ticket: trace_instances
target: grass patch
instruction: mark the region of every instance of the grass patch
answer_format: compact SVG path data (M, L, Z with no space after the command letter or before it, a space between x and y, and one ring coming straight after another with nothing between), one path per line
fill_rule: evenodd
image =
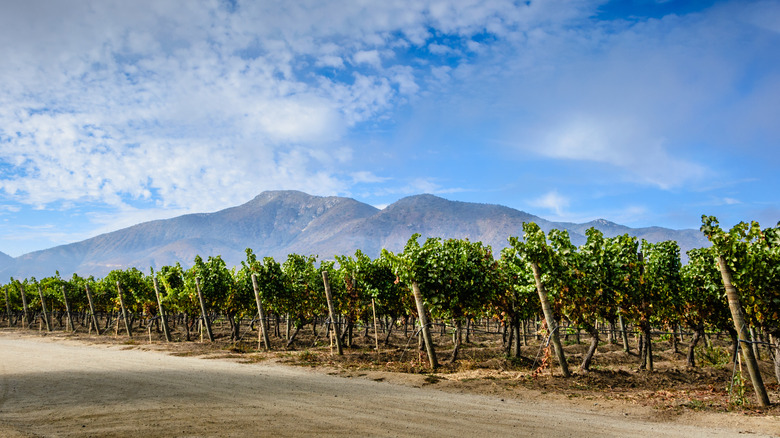
M695 353L701 364L714 367L722 367L728 365L731 360L731 356L725 347L714 346L703 346L696 349Z

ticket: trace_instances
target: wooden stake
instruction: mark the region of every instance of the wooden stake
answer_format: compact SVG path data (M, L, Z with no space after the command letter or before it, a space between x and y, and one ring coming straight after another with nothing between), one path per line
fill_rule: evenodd
M8 326L11 327L11 316L9 298L8 287L4 287L5 295L5 301L7 313L8 321Z
M69 330L74 331L75 331L75 327L73 323L72 314L70 304L67 298L67 296L64 285L61 285L61 290L63 295L63 299L66 307L67 317L67 324L69 324L70 328ZM66 329L67 331L67 326Z
M155 291L156 297L158 304L159 314L162 321L163 331L167 342L172 342L172 341L167 321L166 313L162 304L160 291L159 290L158 282L156 276L153 279L153 284Z
M23 327L28 328L31 323L29 320L29 312L24 285L20 283L20 291L23 304Z
M343 355L343 350L341 342L341 338L338 327L336 323L334 306L333 303L331 286L330 285L327 271L323 270L322 275L326 298L327 303L329 312L329 316L335 337L338 355Z
M558 360L563 376L567 378L570 377L570 374L563 349L560 341L557 324L554 318L553 312L545 288L541 281L541 275L539 267L536 262L532 262L531 265L535 281L538 294L540 298L542 308L549 331L549 336L553 344L556 356Z
M201 319L207 333L210 342L214 342L214 339L210 323L208 320L207 315L205 303L201 290L199 278L196 278L196 287L201 309ZM201 342L203 335L201 331Z
M377 321L375 305L375 300L373 297L371 301L372 302L373 320L374 324L375 346L377 353L379 352L378 336L377 327Z
M260 342L262 341L266 350L270 350L270 342L267 331L265 323L265 317L261 299L259 293L259 287L257 282L257 278L255 272L251 276L256 302L258 313L260 329L258 335L258 350L260 347Z
M85 284L85 288L87 296L91 314L91 321L95 329L97 335L100 335L100 330L97 318L95 311L94 305L91 292L88 284Z
M330 323L326 329L328 333L330 342L330 355L334 354L333 353L334 341L334 334Z
M414 296L422 331L422 335L429 360L432 370L439 367L429 327L424 303L420 289L416 281L412 282L412 291Z
M763 381L754 352L750 345L745 346L744 343L751 339L742 308L739 293L733 285L731 274L723 256L718 255L718 263L726 293L733 321L739 337L740 349L744 355L749 374L760 406L769 406L770 402Z
M125 327L128 335L128 337L132 338L131 330L128 321L128 317L125 305L121 288L119 280L116 284L121 309ZM117 323L117 333L118 331L118 321Z
M45 300L40 285L38 285L38 290L42 308L42 315L48 332L51 332L52 330L47 310L45 304Z

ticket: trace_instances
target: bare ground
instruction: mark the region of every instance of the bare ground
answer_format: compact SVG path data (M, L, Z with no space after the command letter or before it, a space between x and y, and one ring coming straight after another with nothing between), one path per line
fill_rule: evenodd
M257 352L243 343L147 343L120 337L56 334L44 336L6 329L0 333L0 437L64 436L68 437L139 436L473 436L678 436L683 437L780 436L777 385L772 387L773 408L761 410L727 404L723 380L731 373L721 368L691 371L679 369L675 357L658 361L659 373L636 373L624 364L635 359L608 346L600 349L595 372L566 380L550 375L549 369L534 377L532 372L518 372L516 362L476 357L485 348L464 351L465 359L434 374L427 372L414 347L374 353L369 350L353 350L344 358L330 356L327 346L270 354ZM577 345L568 347L576 355Z

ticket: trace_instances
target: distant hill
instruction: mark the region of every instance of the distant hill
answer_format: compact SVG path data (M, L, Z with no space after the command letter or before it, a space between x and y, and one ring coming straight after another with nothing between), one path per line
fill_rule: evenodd
M14 258L2 252L0 252L0 272L9 267L14 263Z
M413 233L419 233L424 237L465 238L491 245L496 254L507 245L508 236L522 236L522 222L534 221L546 231L555 228L569 230L573 243L579 245L585 242L584 231L592 226L611 236L626 233L655 242L663 240L677 240L683 251L709 245L698 230L674 230L656 227L634 229L603 220L580 224L551 222L525 212L498 205L451 201L432 195L420 195L404 198L381 210L350 198L313 196L297 191L268 191L242 205L211 213L185 215L171 219L146 222L79 242L23 255L14 259L0 257L0 278L53 275L56 269L65 277L73 274L102 276L114 269L134 266L144 270L179 263L186 267L191 265L195 256L221 255L229 265L238 265L245 257L245 248L250 247L259 257L272 256L282 261L289 253L314 254L328 260L338 254L353 254L358 248L372 257L377 257L382 248L399 252Z

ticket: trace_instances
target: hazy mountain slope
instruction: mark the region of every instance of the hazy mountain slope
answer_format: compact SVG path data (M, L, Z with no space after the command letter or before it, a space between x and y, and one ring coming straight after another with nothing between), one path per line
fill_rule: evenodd
M491 245L496 251L505 245L508 237L522 232L521 226L524 221L533 221L546 225L548 221L521 211L502 206L451 201L431 195L418 195L402 199L364 221L356 223L345 231L347 235L361 245L356 247L374 257L384 248L394 251L400 251L413 233L420 233L422 237L465 238ZM324 247L337 247L336 242L331 240L323 242Z
M1 271L8 268L15 262L14 258L2 252L0 252L0 271Z
M180 262L185 266L190 266L195 256L221 255L229 265L239 264L245 257L244 250L249 246L259 255L285 256L289 245L293 244L308 227L318 235L328 235L339 231L339 225L375 214L377 209L349 198L333 197L317 197L294 191L263 192L245 204L212 213L186 215L170 219L147 222L72 244L26 254L17 259L16 265L2 271L1 275L51 275L58 269L64 276L73 273L103 275L113 269L135 265L141 269Z
M424 237L465 238L491 245L496 255L506 245L508 236L522 236L522 222L535 221L546 231L553 228L568 229L574 244L579 245L585 242L585 230L593 225L609 236L627 233L652 241L677 240L684 251L692 247L707 246L706 239L696 230L673 230L657 227L634 229L604 220L598 220L583 224L551 222L530 214L503 206L452 201L431 195L420 195L404 198L381 210L349 198L312 196L298 191L275 191L262 193L245 204L212 213L192 214L165 220L147 222L72 244L26 254L2 266L4 258L0 257L0 276L48 276L59 270L64 277L76 272L82 275L104 275L114 269L135 266L146 271L151 266L157 268L179 262L186 267L191 265L195 256L221 255L229 265L237 265L245 258L244 249L250 246L259 257L272 256L280 260L293 252L318 255L322 259L331 259L334 254L353 254L358 248L375 258L383 248L400 251L413 233L419 233Z

